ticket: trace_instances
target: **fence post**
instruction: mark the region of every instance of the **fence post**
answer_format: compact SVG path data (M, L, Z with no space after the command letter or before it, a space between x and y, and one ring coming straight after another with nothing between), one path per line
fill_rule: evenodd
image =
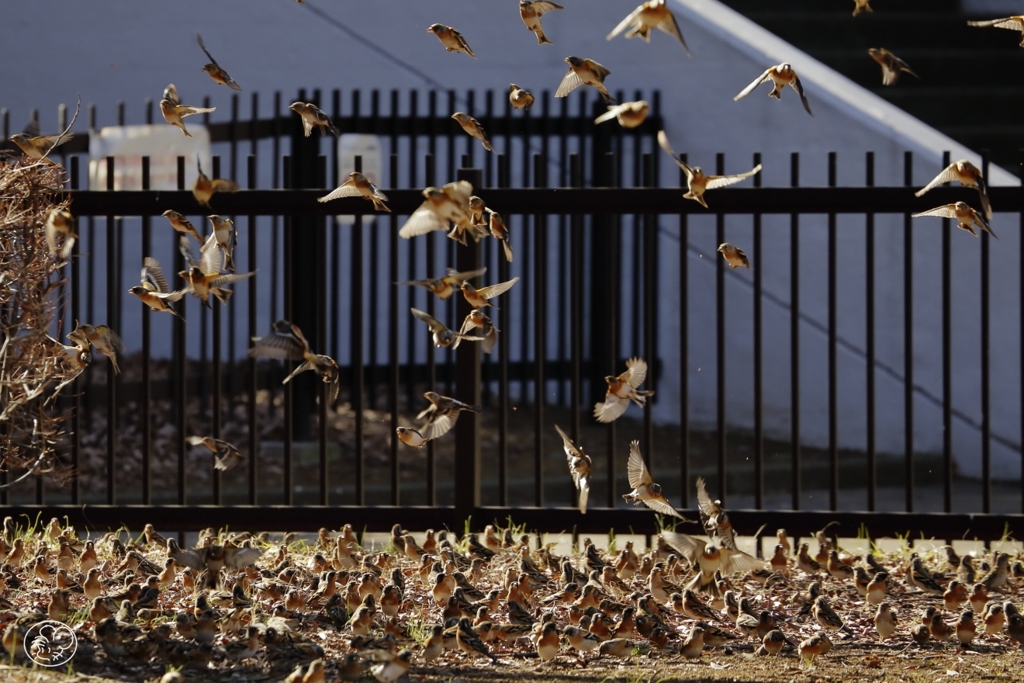
M467 411L461 415L455 427L454 496L454 521L456 525L467 519L481 503L480 468L481 455L480 444L481 415ZM470 405L481 405L481 347L479 343L463 343L456 351L456 389L454 398ZM478 242L470 240L468 246L458 246L456 253L456 270L462 272L481 268L481 248ZM457 171L457 179L467 181L472 184L475 192L479 193L482 185L482 170L462 168ZM458 296L457 309L459 313L453 327L471 310L463 297Z

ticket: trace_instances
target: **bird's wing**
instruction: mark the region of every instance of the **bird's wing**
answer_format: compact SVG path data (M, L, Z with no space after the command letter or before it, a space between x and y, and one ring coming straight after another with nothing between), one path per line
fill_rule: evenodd
M434 231L443 230L447 230L447 225L430 207L429 202L424 202L407 220L399 232L400 237L407 239Z
M190 267L197 265L193 252L192 253L190 242L187 235L182 235L179 239L179 251L185 260L187 266Z
M647 507L660 514L683 519L682 515L677 511L666 501L662 498L656 498L652 499L644 499L643 501Z
M539 17L540 16L547 12L554 10L562 10L564 7L553 2L550 2L546 0L538 0L533 3L533 7Z
M232 569L238 569L252 563L262 555L262 550L255 548L238 548L233 552L227 552L225 559L225 566Z
M428 421L425 430L425 435L428 440L436 439L442 436L452 429L457 418L457 413L451 413L434 417Z
M749 95L753 90L767 79L773 68L770 67L764 71L761 75L742 90L739 94L734 97L734 102Z
M581 514L586 514L586 510L589 496L589 478L581 478L577 483L579 493L578 508Z
M164 293L154 292L153 295L162 300L166 301L175 302L179 300L192 289L188 287L184 289Z
M627 370L619 376L619 380L628 384L634 389L638 387L645 381L647 372L647 365L645 361L639 358L632 358L627 363Z
M556 430L563 440L563 447L566 453L567 459L569 462L574 457L583 458L583 453L578 449L566 433L557 425L554 426Z
M291 379L300 374L307 371L316 371L316 366L311 360L307 360L301 364L281 382L286 385Z
M57 252L56 236L58 232L52 221L47 221L45 228L46 237L49 249L52 254Z
M983 217L983 216L976 211L972 215L972 222L984 231L990 234L994 238L998 239L997 237Z
M461 180L445 184L441 189L444 194L461 206L468 206L469 199L473 193L473 188L472 184L465 180Z
M721 512L713 502L706 490L706 483L703 477L699 477L696 482L698 505L703 516L711 517Z
M100 325L101 328L106 328L107 339L112 347L117 353L122 354L125 352L125 344L118 334L108 327Z
M667 544L676 550L692 564L697 562L699 557L703 554L706 546L705 542L686 534L664 531L660 534Z
M658 143L667 154L683 169L687 176L689 178L693 176L693 171L673 150L664 131L663 130L658 132Z
M519 279L518 275L512 279L508 281L485 287L476 290L478 296L486 300L494 298L508 291Z
M387 196L371 183L368 184L371 190L372 196L382 201L389 201Z
M182 118L196 114L215 112L216 107L200 107L177 105L174 110L178 116Z
M157 293L168 293L169 289L161 268L157 260L151 257L145 257L141 274L142 284L148 283L156 288Z
M46 148L54 147L64 143L70 140L74 137L74 133L69 133L47 136L36 137L34 141L39 143L41 147Z
M744 173L724 176L711 176L705 186L707 190L715 189L728 186L737 183L758 173L762 168L760 164L750 171Z
M935 216L947 218L955 218L956 216L955 205L950 204L938 207L919 213L913 214L912 217Z
M213 287L219 287L230 284L252 277L255 273L255 271L251 272L243 273L227 273L219 275L215 278L208 280L208 286Z
M459 272L452 268L448 268L444 279L452 284L460 284L465 281L481 276L486 273L487 269L486 267L479 269Z
M212 181L212 188L214 192L237 192L242 188L239 184L229 179L216 179Z
M632 12L618 24L606 38L606 40L611 40L625 30L635 23L637 17L642 10L642 6L636 9Z
M583 81L575 71L570 66L570 68L563 78L554 96L557 98L564 97L580 86L584 85Z
M425 312L415 308L410 308L412 315L418 319L428 324L428 327L431 332L440 332L445 330L446 326L441 323L432 316Z
M215 66L219 66L216 61L209 52L205 46L200 34L197 33L197 41L199 45L204 52L210 60Z
M191 446L205 445L204 437L196 435L193 435L186 438L186 442Z
M638 440L630 442L630 450L627 468L628 481L631 487L635 489L639 487L649 485L653 482L640 453Z
M336 199L344 197L361 196L360 190L346 181L330 193L322 197L318 198L318 202L324 203Z
M806 111L813 116L809 103L804 91L801 81L798 76L794 76L794 78L790 85L799 95Z
M602 65L590 59L585 59L584 62L590 69L598 79L599 81L603 82L610 73L608 69Z
M673 13L669 10L666 16L657 26L658 29L675 38L680 42L686 51L688 56L692 56L690 52Z
M765 563L757 558L738 550L721 549L721 563L720 565L723 575L731 574L737 572L744 572L763 567Z
M221 272L223 264L223 256L217 242L215 230L211 232L206 241L201 248L201 260L199 265L200 269L204 275L211 274L217 274Z
M996 27L1020 31L1024 31L1024 19L1017 16L983 21L968 21L967 24L976 27Z
M173 84L169 84L165 89L163 93L163 99L170 101L173 105L177 106L180 102L176 88Z
M605 423L609 423L615 420L625 412L629 404L628 400L619 398L613 394L607 394L605 402L595 404L594 415L598 422Z
M944 169L923 188L915 193L915 196L921 196L939 185L957 180L957 175L955 169L955 164L951 164Z
M625 109L625 105L617 105L613 106L607 106L608 111L595 119L594 123L596 124L616 118Z
M274 331L269 334L258 338L253 338L254 346L248 350L248 354L253 357L263 357L284 360L288 359L298 360L303 358L305 350L302 344L297 341L293 336Z

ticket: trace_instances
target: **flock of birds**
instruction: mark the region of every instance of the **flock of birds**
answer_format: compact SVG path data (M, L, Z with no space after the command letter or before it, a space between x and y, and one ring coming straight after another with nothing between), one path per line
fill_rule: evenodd
M536 657L539 663L585 664L603 658L700 659L707 651L717 658L739 652L813 660L835 648L874 647L895 653L913 645L997 653L1024 642L1024 621L1013 600L1024 577L1022 562L1001 551L978 559L945 546L928 561L920 554L851 556L840 549L831 524L815 534L819 549L813 557L806 542L796 548L781 528L773 554L767 562L739 550L729 515L697 480L699 522L708 539L664 530L649 551L638 555L631 542L604 552L586 538L579 554L557 557L551 544L535 549L528 535L488 525L482 535L428 531L418 539L396 524L382 552L366 552L348 524L336 533L321 528L316 542L297 541L292 533L275 543L265 534L201 532L196 548L184 549L148 524L137 538L122 539L125 529L86 541L54 519L45 527L21 529L8 516L0 541L0 642L10 657L22 661L31 629L46 619L69 624L78 638L78 655L100 667L167 666L164 683L179 683L196 672L254 666L289 683L358 680L368 671L381 683L394 683L414 664L449 669L484 657L496 666Z

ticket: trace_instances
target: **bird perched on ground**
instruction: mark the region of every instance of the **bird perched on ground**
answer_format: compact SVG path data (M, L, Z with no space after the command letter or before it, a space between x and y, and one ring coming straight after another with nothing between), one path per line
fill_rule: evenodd
M198 175L193 185L192 192L194 197L198 203L209 208L209 202L215 192L227 192L234 193L241 189L239 185L233 181L228 179L215 179L211 180L202 170L199 157L197 155L197 165Z
M29 134L21 133L10 136L10 141L14 143L32 160L44 160L54 163L45 156L55 148L65 143L75 137L72 132L49 136L30 136ZM38 132L38 126L34 129Z
M910 69L906 63L891 52L884 48L869 48L867 53L882 67L883 79L883 85L888 86L896 84L901 72L905 72L920 80L920 77Z
M486 132L478 120L463 112L456 112L450 117L458 122L461 127L466 133L472 137L480 140L485 150L493 153L493 149L487 136Z
M523 21L527 28L536 35L538 44L554 44L547 37L544 32L541 22L541 16L549 11L565 9L564 7L555 3L544 0L538 0L534 1L526 0L520 0L519 7L520 14Z
M606 376L605 380L608 386L604 403L600 402L595 405L594 414L598 422L606 423L614 421L624 413L631 401L641 408L645 407L646 399L655 393L651 390L639 390L638 387L646 380L647 366L645 360L635 357L629 359L626 364L626 371L617 376Z
M168 312L180 318L182 317L169 303L180 300L188 289L170 291L158 262L153 257L145 257L141 275L141 284L132 287L128 291L138 297L153 310L159 312Z
M592 463L592 459L570 439L568 435L557 425L554 427L563 440L563 448L566 455L570 473L576 488L579 492L578 507L581 514L585 514L589 493Z
M433 391L426 391L423 396L432 404L417 415L417 420L425 420L423 431L428 439L435 439L445 434L454 426L460 412L466 410L477 413L481 412L482 408L478 406L471 406L453 398L442 396Z
M601 94L605 101L610 104L616 103L606 88L604 82L610 71L595 61L574 56L570 56L564 59L569 65L569 69L563 78L555 94L556 98L566 97L570 93L577 88L584 85L589 85L596 88Z
M813 115L801 82L798 76L789 63L784 63L768 68L756 79L741 91L738 95L734 97L734 101L744 98L761 84L770 81L774 84L769 96L781 101L781 91L787 85L793 88L799 95L803 105L808 114Z
M241 459L241 454L237 447L226 441L210 436L189 436L185 441L191 446L203 445L214 454L214 468L220 471L227 471L236 465Z
M985 219L989 222L992 218L992 209L987 192L987 185L981 171L968 160L962 159L952 163L944 169L923 188L914 194L919 197L941 184L956 181L964 186L976 188L979 193Z
M477 269L472 271L458 272L453 269L448 268L446 276L432 279L400 282L396 285L411 285L424 287L440 298L447 299L456 291L460 289L463 282L480 276L486 273L486 268Z
M855 4L855 7L853 11L852 16L856 16L863 12L873 13L873 9L870 6L870 0L853 0Z
M426 31L432 33L437 37L448 52L462 52L475 59L475 55L462 34L452 27L438 23L434 23Z
M161 215L167 218L174 230L180 233L191 235L201 245L204 241L203 237L189 220L182 214L173 210L167 210Z
M283 380L282 384L287 384L294 377L303 372L312 370L320 376L323 383L330 385L329 398L332 402L336 400L340 386L340 372L336 361L327 355L313 353L307 341L299 327L285 320L279 320L273 324L271 333L261 337L252 337L253 347L248 350L249 356L272 358L283 360L301 360L305 361Z
M685 41L674 16L666 4L665 0L649 0L638 7L619 23L606 38L609 42L627 28L631 29L624 35L627 39L638 36L646 42L650 42L650 32L656 28L677 39L684 48L688 56L692 56Z
M878 607L874 619L874 623L879 637L883 640L888 639L895 631L897 627L897 617L895 613L888 602L882 602Z
M598 124L615 118L623 128L631 129L641 125L646 118L649 110L649 104L644 99L632 102L626 102L618 105L608 106L608 111L595 119L594 123Z
M244 273L221 273L224 258L230 253L223 250L218 243L218 237L215 230L207 239L206 243L202 246L200 261L196 263L189 248L187 238L182 237L182 248L190 269L179 272L179 277L189 283L187 289L203 302L203 306L210 307L209 298L212 293L222 304L226 304L232 292L224 287L255 275L256 271ZM211 221L216 225L220 221L227 222L218 216L210 216Z
M853 633L849 628L833 609L824 596L819 595L815 600L812 609L812 613L815 618L822 627L828 630L841 630L851 634Z
M371 666L371 671L376 679L382 683L393 683L403 676L410 668L413 652L407 648L392 656L386 661Z
M79 325L76 319L76 328L66 336L71 340L73 334L86 341L109 359L116 375L120 372L117 363L117 354L122 354L126 351L124 343L118 335L106 325L95 326L91 325Z
M1020 47L1024 47L1024 15L1015 15L1007 17L992 20L976 21L968 21L967 25L976 27L994 27L1018 31L1022 33Z
M734 269L743 267L750 270L749 259L742 250L729 243L722 243L717 249L722 255L729 267Z
M436 348L445 348L457 343L459 340L464 339L472 341L483 341L484 337L472 336L467 336L460 332L455 332L447 327L436 319L425 312L415 308L410 308L412 315L416 318L426 323L432 336Z
M400 230L399 235L406 239L433 231L449 229L449 222L454 223L457 229L469 229L473 225L469 208L469 199L473 192L472 184L466 181L457 181L445 185L441 188L428 187L423 190L425 200L409 218Z
M241 91L242 89L220 65L215 60L205 46L200 34L197 34L197 42L209 59L211 63L207 64L203 67L203 71L207 73L215 83L227 86L233 90Z
M638 441L631 441L627 469L629 485L634 489L623 497L628 503L637 504L642 502L648 507L658 513L684 519L664 497L661 486L654 482L641 456Z
M701 167L691 167L678 156L672 149L664 131L658 132L658 141L663 150L674 160L684 172L687 178L688 192L683 195L684 198L695 200L706 208L708 206L703 196L706 191L725 187L739 182L758 173L763 167L759 164L749 171L744 173L731 175L717 175L709 176L704 173Z
M322 203L345 197L359 196L373 203L375 209L379 211L390 212L389 208L383 203L389 200L382 192L359 171L352 171L344 182L329 194L316 200Z
M199 571L206 569L215 572L223 568L234 569L240 569L256 561L262 554L262 550L256 548L214 544L204 547L187 550L180 548L174 538L167 538L167 554L180 565Z
M475 309L480 309L486 307L495 307L487 301L495 298L509 290L520 278L517 276L505 282L495 284L477 289L472 286L468 281L463 281L460 287L466 301Z
M54 208L48 213L45 228L45 234L50 252L62 259L67 259L70 255L74 246L77 236L74 232L74 219L70 212L62 208ZM58 236L63 236L63 245L58 249L57 240Z
M176 88L172 82L165 88L160 104L161 112L167 123L180 128L186 137L193 137L186 129L183 121L185 117L197 114L211 113L215 111L216 107L198 107L181 104Z
M958 228L964 230L977 237L977 233L972 226L976 226L993 237L997 237L986 221L983 215L964 202L958 202L941 206L922 212L914 214L911 217L921 217L932 216L956 219Z
M535 100L534 96L530 92L513 83L509 87L509 100L512 107L516 109L524 109L529 110Z
M293 102L288 108L299 114L303 125L305 137L309 137L314 126L318 126L322 137L329 131L337 137L341 133L328 116L313 103Z

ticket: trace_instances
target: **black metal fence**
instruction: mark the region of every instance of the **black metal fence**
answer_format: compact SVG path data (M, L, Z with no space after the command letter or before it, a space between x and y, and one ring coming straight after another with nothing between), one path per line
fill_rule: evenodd
M497 154L474 158L476 141L464 136L430 96L428 116L419 116L414 96L403 116L396 92L385 116L374 92L370 116L361 115L357 92L348 116L334 93L333 118L343 132L373 132L387 141L385 190L393 213L381 216L362 200L315 201L349 171L302 134L296 117L282 116L278 94L271 119L260 119L254 94L251 121L240 121L236 97L231 122L209 124L212 141L229 144L229 174L248 189L213 197L213 211L234 218L239 228L238 270L258 270L225 305L206 310L189 296L181 307L185 320L155 315L125 293L148 254L180 271L176 234L158 217L168 207L197 218L207 213L184 188L185 158L179 158L179 191L86 191L81 187L80 136L63 148L80 238L71 261L61 335L77 320L110 324L130 344L120 377L94 362L67 400L70 422L66 456L74 474L65 487L36 483L0 493L7 514L66 515L79 525L139 527L144 520L172 530L217 525L265 529L301 529L347 522L370 530L486 523L509 518L539 530L652 532L656 521L646 510L623 509L625 443L637 437L654 474L681 509L692 507L693 479L701 474L726 505L745 504L733 516L740 526L779 525L801 534L837 518L851 535L864 523L873 536L916 531L939 537L999 538L1007 530L1021 532L1023 516L992 505L994 484L1024 511L1021 483L998 484L1020 475L991 470L991 344L1023 346L1021 339L991 340L990 238L979 240L980 366L980 504L977 513L953 512L955 494L952 303L954 239L964 238L948 220L941 229L941 288L914 292L914 227L909 213L960 199L976 203L973 190L943 187L915 198L910 153L906 154L906 187L873 188L874 156L865 159L866 187L836 188L836 157L830 156L826 187L800 187L799 155L791 156L791 188L742 187L714 192L710 212L658 182L658 93L648 122L633 131L591 124L597 105L585 94L553 115L546 92L538 100L541 116L497 115L488 92L481 121L491 133ZM846 213L863 217L863 291L865 448L841 453L839 436L840 304L839 221ZM807 426L801 424L801 320L801 222L807 214L824 214L826 362L823 369L828 422L826 447L802 447ZM498 303L499 347L491 357L472 344L434 351L425 328L407 314L414 305L455 326L467 312L460 300L438 301L424 291L391 283L487 265L486 283L522 278ZM419 189L458 178L471 180L483 200L509 220L516 261L507 263L494 239L465 248L437 233L405 242L396 235L402 222L423 200ZM894 249L903 254L902 454L877 450L877 401L876 258ZM915 400L925 392L914 380L914 304L922 294L941 309L941 368L942 452L922 465L914 441ZM246 357L247 337L264 334L280 316L300 324L315 351L331 354L342 368L342 393L332 406L317 379L306 375L283 387L279 382L291 368ZM620 372L629 356L642 355L652 367L646 387L679 383L677 419L654 420L655 404L607 426L594 426L590 407L604 395L603 375ZM691 234L714 222L701 238L709 258L726 238L727 215L750 220L751 298L738 308L725 291L732 275L716 257L713 281L693 286ZM691 305L714 294L714 426L694 425L688 389L699 375L691 362ZM426 404L419 394L429 388L486 407L482 419L464 415L450 435L417 452L392 438ZM730 315L748 305L751 355L752 430L728 429L731 404L726 373ZM576 513L556 422L595 457L595 477L588 515ZM789 365L789 440L770 436L764 409L766 362ZM784 345L765 343L765 275L787 278L789 337ZM210 434L235 441L248 459L224 474L184 442L189 434ZM992 204L1024 224L1024 189L991 188ZM819 463L828 512L807 511L805 473ZM765 262L767 220L788 216L788 227L771 229L770 240L788 239L788 263ZM915 483L925 477L942 498L929 513L916 512ZM876 215L902 215L902 228L876 231ZM846 478L864 488L864 502L845 503ZM667 345L659 329L676 315L679 335ZM238 164L239 144L250 141L243 175ZM259 152L262 137L273 141L270 155ZM272 189L256 189L269 170ZM1017 302L1024 321L1023 277ZM789 506L768 499L782 491Z

